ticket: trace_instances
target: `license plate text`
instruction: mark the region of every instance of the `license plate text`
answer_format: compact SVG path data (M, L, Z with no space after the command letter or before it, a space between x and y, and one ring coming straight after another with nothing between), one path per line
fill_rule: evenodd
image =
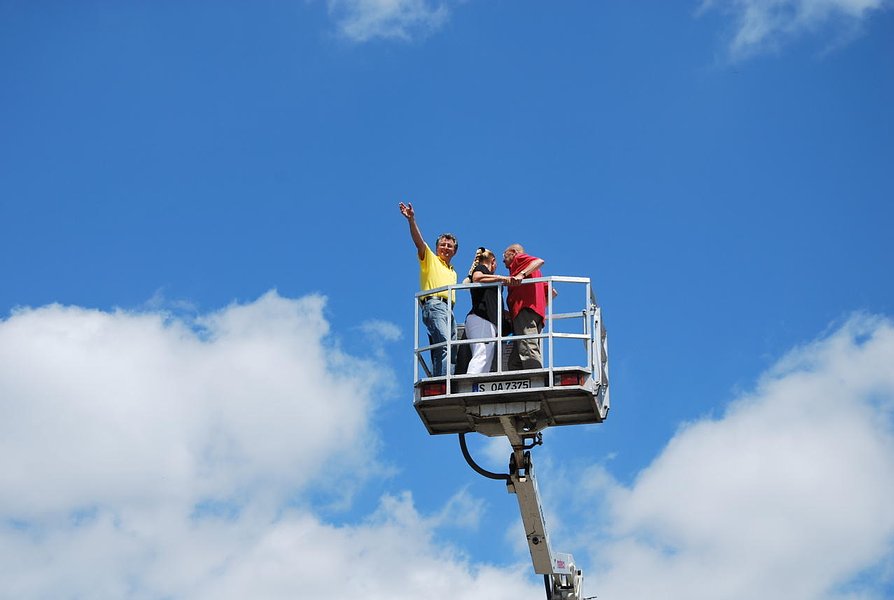
M512 381L480 382L475 384L475 392L492 392L508 390L530 389L530 380L514 380Z

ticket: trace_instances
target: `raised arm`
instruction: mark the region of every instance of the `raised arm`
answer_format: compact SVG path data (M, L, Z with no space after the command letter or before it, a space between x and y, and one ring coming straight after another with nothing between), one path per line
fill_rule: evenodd
M408 221L411 237L415 246L416 246L419 260L424 260L426 245L415 219L415 213L411 203L404 204L402 201L399 205L401 213Z

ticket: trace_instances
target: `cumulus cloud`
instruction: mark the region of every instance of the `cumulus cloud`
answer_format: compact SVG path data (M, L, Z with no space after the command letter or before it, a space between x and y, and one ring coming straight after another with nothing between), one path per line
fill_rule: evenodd
M376 338L385 341L392 342L401 339L402 335L401 329L393 323L381 320L369 320L361 324L361 330L367 335L372 338Z
M496 471L505 472L508 470L509 457L512 452L511 446L507 438L503 436L488 438L484 447L482 464L487 465L489 469Z
M832 31L837 37L836 44L857 34L864 21L874 12L891 6L890 0L703 0L700 11L718 9L733 15L735 22L735 29L729 44L729 53L732 59L738 60L771 50L806 34L814 34L821 31Z
M387 355L386 350L387 344L398 341L402 338L402 330L396 325L388 321L373 319L361 323L358 328L366 345L367 350L375 355L378 359L385 359Z
M721 418L700 420L684 426L630 488L617 483L602 466L593 467L586 477L585 496L603 500L602 519L587 530L600 541L580 540L591 548L601 598L749 598L810 599L883 598L890 589L890 568L894 554L894 428L894 323L888 320L858 316L827 337L789 353L761 381L754 392L734 402Z
M0 487L20 491L0 497L0 510L24 521L76 507L112 504L134 497L162 500L165 495L182 502L238 498L246 489L261 485L279 498L312 481L332 455L349 463L360 459L361 448L341 447L341 440L366 436L371 396L356 392L360 379L382 382L382 374L371 365L326 349L322 344L329 327L322 317L323 298L313 296L294 302L271 293L252 304L237 305L198 319L199 330L156 313L109 313L72 307L52 306L16 312L0 328L0 406L5 417L0 424Z
M372 420L378 393L392 378L383 360L345 354L331 340L322 296L287 299L272 292L255 301L183 320L162 312L108 312L59 306L19 310L0 323L0 579L4 597L176 598L197 599L324 597L494 599L540 596L517 521L506 532L518 563L510 567L481 564L442 537L444 527L478 528L485 504L461 489L428 515L419 512L409 491L387 492L372 513L335 525L321 516L318 495L356 489L366 476L380 472ZM603 598L767 598L839 600L884 598L892 586L894 531L894 322L860 315L824 337L789 353L721 416L687 423L630 486L619 483L603 463L562 482L563 461L538 461L553 540L561 550L573 550L586 575L585 593ZM504 440L483 440L484 455L505 456ZM548 502L559 491L564 502Z
M433 3L428 0L328 0L329 13L335 18L340 35L356 42L365 42L377 38L407 40L425 36L441 27L447 22L450 12L445 2Z
M325 523L314 507L315 497L349 492L377 473L375 433L371 428L377 393L393 379L386 364L345 354L329 341L329 325L323 317L324 298L314 295L293 301L271 292L257 300L183 321L164 312L109 312L57 305L18 310L0 323L0 551L3 597L178 598L412 597L507 598L528 592L525 579L511 570L472 565L464 555L432 539L445 514L480 512L480 504L465 494L456 495L439 514L420 516L407 493L384 497L376 514L349 527Z
M438 547L432 537L428 524L413 507L411 495L405 493L398 496L386 496L375 514L363 525L337 528L324 525L309 517L291 518L252 547L250 554L239 569L234 569L203 592L200 598L320 598L324 597L386 599L401 598L476 599L533 597L542 592L539 587L530 585L526 576L527 565L498 569L487 565L471 566L467 557L448 547Z

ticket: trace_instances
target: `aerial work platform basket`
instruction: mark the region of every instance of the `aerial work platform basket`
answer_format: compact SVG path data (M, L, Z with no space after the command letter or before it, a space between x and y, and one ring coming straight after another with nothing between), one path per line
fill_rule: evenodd
M478 287L496 287L502 299L504 283L452 285L417 293L415 299L414 372L414 405L429 434L458 434L476 432L489 436L531 436L549 426L601 423L609 412L609 388L606 332L602 321L601 310L588 278L553 276L526 280L521 285L545 284L547 289L547 308L542 332L538 335L512 336L499 321L496 337L490 338L448 340L439 344L420 344L421 338L428 342L427 331L421 320L420 298L447 290L447 296L458 299L450 318L464 321L469 305L467 290ZM459 348L478 342L496 343L493 369L489 373L465 374L448 373L442 376L432 376L429 354L432 350L446 346L448 356L454 356ZM543 358L542 368L509 371L508 358L514 343L525 339L539 339Z

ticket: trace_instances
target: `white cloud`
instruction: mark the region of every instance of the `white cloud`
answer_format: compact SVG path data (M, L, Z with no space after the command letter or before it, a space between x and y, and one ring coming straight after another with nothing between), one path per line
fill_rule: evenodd
M200 319L201 333L159 314L108 313L71 307L52 306L16 312L0 329L0 404L5 418L0 421L0 488L20 490L0 497L0 511L26 520L76 507L113 504L135 498L187 502L236 496L259 484L278 498L312 481L332 455L347 463L362 460L362 449L341 442L367 435L370 394L358 393L360 379L382 383L382 376L368 363L330 352L322 344L329 327L321 315L323 299L316 296L293 302L271 293L252 304L231 307Z
M429 522L432 527L449 527L476 530L485 511L483 500L476 498L469 494L464 488L451 497L437 515L430 518Z
M775 48L801 36L829 29L839 37L836 43L841 43L842 36L848 39L857 33L865 20L875 11L890 7L890 0L702 0L701 11L718 8L735 16L735 31L729 43L729 55L735 60L743 59Z
M314 503L321 491L333 494L364 484L360 477L381 473L371 421L378 391L392 379L384 364L344 354L331 344L321 296L289 300L273 294L185 322L161 313L106 312L57 306L20 310L0 322L0 561L4 597L177 598L195 599L327 597L496 599L541 596L516 522L511 531L519 564L500 568L477 563L443 538L440 529L453 525L474 530L483 516L483 503L462 489L429 515L418 512L408 491L384 495L375 513L336 526L318 515ZM894 538L894 323L861 316L816 342L793 351L721 417L685 425L630 487L619 484L602 464L565 483L555 475L562 465L540 460L542 489L549 495L569 485L562 501L545 504L556 550L573 550L586 575L585 593L603 598L764 598L807 599L882 598L891 584ZM497 440L484 440L484 454L505 454Z
M361 324L360 328L363 333L368 336L371 340L379 342L393 342L402 339L402 331L398 326L390 322L382 320L370 320Z
M369 522L359 526L337 528L324 525L307 516L291 518L252 547L238 568L219 579L198 597L216 599L257 597L268 598L357 598L384 599L402 598L473 599L535 597L540 589L528 583L526 564L510 569L496 569L487 565L471 567L467 558L448 547L438 547L425 520L414 509L411 496L405 493L397 497L385 497L379 509Z
M486 468L495 472L505 473L508 472L509 457L512 453L512 449L508 439L503 435L498 437L488 438L484 444L480 464Z
M449 11L445 3L433 3L428 0L328 0L329 12L336 20L340 35L357 42L364 42L377 38L408 40L424 36L442 27L449 19Z
M501 570L473 564L451 547L434 541L434 531L448 516L463 513L467 526L475 527L481 503L460 492L432 517L418 514L408 494L386 498L370 520L342 528L326 523L314 513L312 498L353 489L383 471L376 458L377 441L370 424L378 392L393 379L387 366L341 353L328 340L329 325L323 317L324 299L315 295L292 301L271 291L260 299L183 322L164 313L106 312L58 305L19 310L0 323L0 554L1 596L12 598L80 597L98 598L293 598L297 597L436 598L508 598L529 593L524 568Z
M591 469L586 495L603 499L602 520L588 529L600 541L586 540L599 567L596 584L600 597L714 598L829 599L885 597L884 572L894 558L894 445L894 323L884 320L858 316L828 337L788 354L760 383L756 391L734 403L722 418L701 420L685 426L629 489L616 483L601 466ZM611 536L598 535L603 526L610 528Z
M541 590L529 577L529 565L522 563L508 569L473 563L466 556L434 539L428 520L417 512L408 493L384 497L378 511L365 523L338 527L327 524L305 510L287 510L275 520L247 516L235 521L190 523L183 519L144 515L139 528L123 527L111 516L103 516L88 524L55 532L36 541L15 539L10 535L0 536L0 553L8 559L0 566L6 598L70 597L109 598L153 598L168 597L220 600L308 598L430 599L507 600L523 597L537 597Z

